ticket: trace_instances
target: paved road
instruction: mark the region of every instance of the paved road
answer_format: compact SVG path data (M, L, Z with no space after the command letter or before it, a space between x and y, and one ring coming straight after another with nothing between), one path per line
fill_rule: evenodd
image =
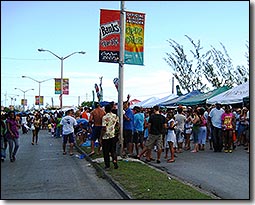
M110 185L108 181L97 176L96 171L90 163L84 159L79 159L74 156L62 155L61 139L51 138L47 130L41 130L39 134L39 145L31 145L31 132L27 135L21 135L20 142L20 148L17 154L17 160L13 163L11 163L8 158L5 162L1 163L1 199L122 199L122 196Z
M39 145L31 146L31 134L25 135L21 135L21 145L17 155L17 161L11 164L8 160L1 164L1 199L122 199L119 193L104 179L97 176L95 169L89 162L84 159L79 159L74 156L70 157L69 155L63 156L61 146L61 139L57 139L51 138L47 131L40 131L40 140ZM254 183L250 174L250 155L245 152L243 147L239 147L232 153L215 153L207 148L205 152L193 153L186 151L178 155L175 163L166 163L163 152L162 155L161 165L154 162L150 162L151 165L155 166L184 181L192 184L216 195L223 199L250 199L250 184Z
M168 172L170 174L182 180L190 183L207 191L213 193L223 199L247 199L251 198L250 193L250 184L255 183L252 181L254 177L250 177L250 155L246 153L243 146L239 146L233 153L214 152L207 147L205 151L201 151L197 153L192 153L189 151L185 151L179 154L174 163L166 163L166 160L164 158L164 153L162 153L162 158L160 166L154 162L150 162L150 164Z

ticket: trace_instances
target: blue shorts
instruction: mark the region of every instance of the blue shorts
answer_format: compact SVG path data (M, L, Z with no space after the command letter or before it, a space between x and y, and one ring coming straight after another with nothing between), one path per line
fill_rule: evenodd
M63 143L66 144L67 144L67 140L69 143L74 143L75 142L74 133L69 133L71 134L63 135Z
M103 126L93 126L92 129L92 135L91 140L95 141L100 138L102 127Z

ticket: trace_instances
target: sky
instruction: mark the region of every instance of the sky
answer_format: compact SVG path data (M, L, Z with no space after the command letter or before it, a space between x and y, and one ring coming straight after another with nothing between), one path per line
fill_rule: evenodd
M118 102L118 94L112 80L119 76L119 65L115 63L109 63L99 62L99 41L100 9L107 9L120 10L120 1L1 1L1 106L20 105L24 95L23 91L30 90L25 93L28 105L27 109L31 108L35 102L35 96L39 94L39 83L21 76L28 76L39 81L48 80L40 84L40 95L44 97L44 108L46 104L52 105L52 98L55 106L59 106L59 95L55 94L53 78L61 78L61 61L49 52L38 52L39 48L48 49L62 58L74 52L85 51L86 55L76 54L64 60L63 67L63 78L69 78L69 95L63 95L63 106L78 106L84 101L92 101L92 91L95 83L100 84L99 77L103 76L102 80L103 92L103 100ZM189 36L196 42L200 40L202 47L206 50L212 46L221 50L220 41L225 46L235 65L246 65L245 51L247 52L246 44L249 40L249 15L250 1L244 1L125 1L125 10L129 11L145 13L144 46L144 65L124 65L123 92L124 101L129 93L132 99L144 100L153 96L161 98L172 94L172 68L165 62L166 53L172 52L167 40L172 39L182 45L187 54L191 48L191 44L185 35ZM175 79L174 86L179 83Z

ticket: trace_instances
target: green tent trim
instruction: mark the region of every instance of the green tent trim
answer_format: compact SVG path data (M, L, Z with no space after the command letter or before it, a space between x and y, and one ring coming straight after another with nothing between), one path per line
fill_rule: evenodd
M207 100L217 95L230 89L231 88L227 86L223 86L223 87L218 88L214 90L208 92L193 96L187 99L182 100L178 102L178 105L190 106L195 105L205 105Z

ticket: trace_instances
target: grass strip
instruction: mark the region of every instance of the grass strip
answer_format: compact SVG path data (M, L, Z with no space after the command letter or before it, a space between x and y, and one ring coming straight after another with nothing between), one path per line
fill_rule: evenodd
M189 199L193 200L204 199L204 200L213 199L213 197L205 193L203 193L192 187L177 180L172 178L167 174L160 171L152 168L146 164L134 161L122 160L118 160L119 169L114 169L112 164L109 171L106 173L111 176L113 180L119 184L124 189L128 192L132 199L153 200L157 200L161 199L166 200L184 200ZM103 157L102 154L98 155L95 154L91 156L92 161L94 159ZM87 153L91 151L90 147L79 147ZM103 168L105 163L98 163Z

